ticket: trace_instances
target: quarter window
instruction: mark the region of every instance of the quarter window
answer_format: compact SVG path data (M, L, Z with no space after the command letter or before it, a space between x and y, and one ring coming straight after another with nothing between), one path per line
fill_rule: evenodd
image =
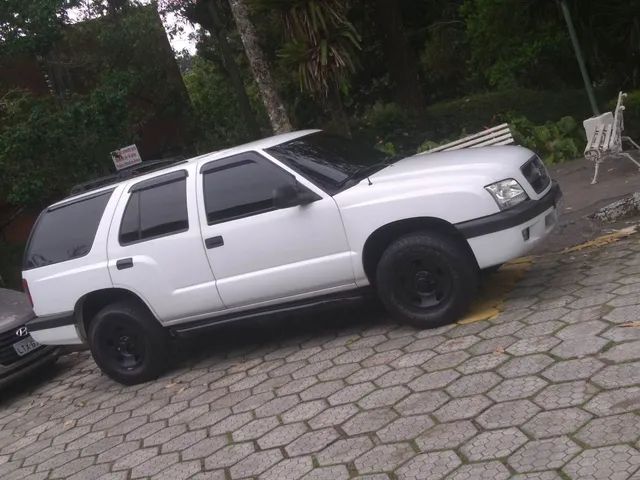
M121 222L119 238L121 245L128 244L177 233L187 231L189 227L186 194L186 178L183 177L138 190L134 190L131 194Z
M52 207L43 212L34 227L33 232L26 248L24 268L29 269L57 263L85 256L91 250L98 227L106 206L114 189L108 191L73 200L67 203Z
M274 191L280 187L296 183L293 176L254 153L248 153L209 163L203 167L204 198L208 224L213 224L262 213L274 210L273 201Z

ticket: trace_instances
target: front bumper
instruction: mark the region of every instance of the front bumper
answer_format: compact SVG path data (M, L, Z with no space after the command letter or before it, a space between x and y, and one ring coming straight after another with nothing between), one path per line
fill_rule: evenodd
M562 193L557 183L553 182L551 188L541 199L525 201L513 208L496 214L455 225L467 239L481 269L501 264L518 257L528 252L551 232L557 223L557 212L556 205L562 197Z
M51 347L47 346L29 354L19 361L8 366L0 366L0 388L17 380L35 370L56 360L60 354L60 349L57 347Z

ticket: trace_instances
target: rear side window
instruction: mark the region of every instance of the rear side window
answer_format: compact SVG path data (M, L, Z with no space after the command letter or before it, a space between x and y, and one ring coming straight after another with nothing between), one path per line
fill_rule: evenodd
M40 267L82 257L88 254L91 250L100 221L114 189L47 209L40 216L33 230L25 252L24 268L28 269Z
M120 228L119 239L121 245L133 243L187 231L189 227L186 194L186 179L186 178L171 179L168 183L162 183L132 192L123 216Z

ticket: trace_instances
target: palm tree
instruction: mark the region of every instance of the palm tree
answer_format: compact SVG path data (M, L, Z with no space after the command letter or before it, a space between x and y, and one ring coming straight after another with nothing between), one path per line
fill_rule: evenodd
M266 57L259 43L255 27L251 21L245 0L229 0L230 7L256 82L260 91L270 122L275 133L283 133L293 130L284 105L275 86Z
M344 132L349 133L349 123L343 108L341 93L347 87L349 74L355 70L356 65L354 52L360 48L360 36L347 18L347 2L340 0L261 0L260 4L263 8L278 11L282 18L286 43L278 54L297 74L301 90L306 91L328 104L335 122Z

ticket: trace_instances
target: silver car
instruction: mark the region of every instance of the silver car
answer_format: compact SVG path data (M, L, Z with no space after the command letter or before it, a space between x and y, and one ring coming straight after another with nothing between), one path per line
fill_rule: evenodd
M25 324L34 316L27 298L23 293L12 290L0 288L0 387L12 381L17 377L33 370L45 364L53 362L58 356L58 348L38 344L31 336Z

